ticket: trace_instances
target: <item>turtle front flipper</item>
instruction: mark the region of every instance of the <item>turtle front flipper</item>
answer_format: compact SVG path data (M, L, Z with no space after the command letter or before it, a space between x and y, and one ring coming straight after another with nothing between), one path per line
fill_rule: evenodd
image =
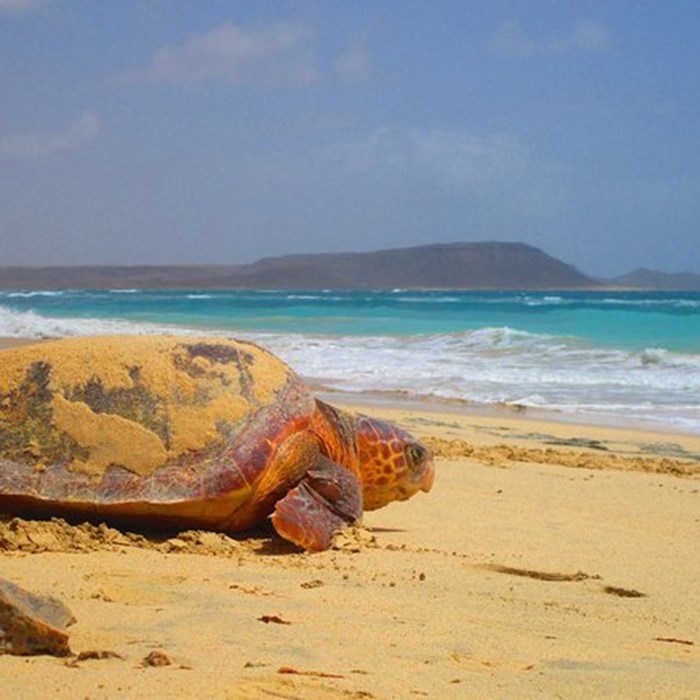
M307 550L320 551L327 549L330 545L334 534L343 527L358 521L362 513L362 493L361 486L357 478L352 472L319 454L315 465L306 474L299 484L277 502L271 518L274 527L280 536Z

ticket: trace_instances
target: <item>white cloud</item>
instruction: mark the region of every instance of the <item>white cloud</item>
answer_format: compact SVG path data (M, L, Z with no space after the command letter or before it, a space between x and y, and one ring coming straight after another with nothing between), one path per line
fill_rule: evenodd
M610 33L603 23L585 19L576 22L571 32L563 36L550 38L537 38L529 36L515 20L506 21L497 30L488 45L489 50L495 53L514 56L530 56L538 54L555 54L579 51L598 51L608 49L611 45L612 41Z
M8 157L25 158L47 156L62 152L75 150L92 141L99 134L99 118L91 112L85 112L70 123L62 130L50 133L44 132L6 134L0 137L0 155Z
M348 165L360 171L366 171L389 168L400 170L419 168L425 172L432 172L435 176L457 182L476 182L488 179L515 168L521 168L526 156L523 148L513 136L499 134L480 136L455 131L388 128L382 128L376 130L363 139L343 146L339 150Z
M371 62L369 48L363 43L359 43L352 46L338 57L335 62L335 71L340 80L347 83L358 82L368 79L370 74Z
M508 134L472 134L459 131L383 128L375 131L364 138L335 148L331 156L361 179L395 184L401 182L417 189L431 189L456 198L466 197L493 211L506 209L533 217L550 216L561 206L563 192L553 168L542 161L515 136Z
M214 81L221 81L239 85L263 85L275 87L300 87L315 82L318 78L312 47L313 31L307 26L295 24L281 24L259 28L247 28L228 23L208 32L196 34L181 44L162 48L156 51L149 65L130 74L127 78L152 82L162 82L179 85L193 85Z
M14 13L18 14L37 9L47 4L47 0L0 0L0 13Z

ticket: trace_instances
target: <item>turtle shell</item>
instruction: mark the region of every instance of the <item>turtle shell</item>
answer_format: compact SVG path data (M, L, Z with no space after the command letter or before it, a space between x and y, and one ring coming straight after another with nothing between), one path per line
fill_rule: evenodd
M316 405L302 381L280 359L252 343L223 339L158 336L107 336L66 339L10 349L0 353L0 512L44 511L53 514L69 513L123 516L127 519L170 518L178 524L213 525L247 501L280 444L291 435L308 427Z

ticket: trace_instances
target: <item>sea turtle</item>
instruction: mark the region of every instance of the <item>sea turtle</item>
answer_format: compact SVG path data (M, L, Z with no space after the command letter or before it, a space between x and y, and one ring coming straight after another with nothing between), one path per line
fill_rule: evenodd
M105 336L61 339L0 351L0 513L79 518L147 528L203 528L226 532L241 531L263 523L269 515L278 534L305 549L317 551L328 547L335 532L367 511L431 488L434 474L431 452L397 426L361 415L353 416L314 398L302 380L281 360L253 343L221 338L164 336Z

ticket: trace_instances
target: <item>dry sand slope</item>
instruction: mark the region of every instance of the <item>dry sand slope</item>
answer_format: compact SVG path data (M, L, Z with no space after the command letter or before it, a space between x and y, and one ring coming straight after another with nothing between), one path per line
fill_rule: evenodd
M697 697L700 693L700 438L655 435L509 419L380 409L366 411L397 419L429 440L438 453L436 485L432 493L365 515L364 528L341 534L331 552L303 555L263 532L240 540L201 531L154 539L101 527L7 520L0 523L0 574L35 592L54 595L65 602L79 621L70 629L74 658L0 656L4 698L209 697L213 698L608 697Z

